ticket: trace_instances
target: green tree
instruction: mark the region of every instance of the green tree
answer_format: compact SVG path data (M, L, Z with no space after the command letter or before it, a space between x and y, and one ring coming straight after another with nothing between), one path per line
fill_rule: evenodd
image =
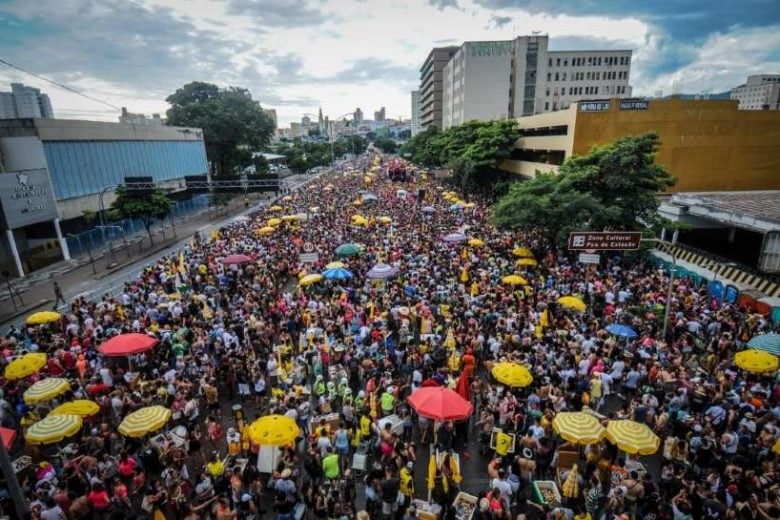
M270 166L268 161L263 155L257 154L253 159L254 167L255 165L255 170L257 175L267 175L270 171Z
M137 194L121 185L116 191L116 198L110 208L121 218L140 219L146 230L150 241L150 245L153 245L153 239L151 231L151 227L156 219L162 220L170 213L175 203L162 189L153 189L151 193Z
M501 227L535 232L546 239L553 248L565 244L569 231L582 230L640 230L652 225L657 219L658 193L674 185L674 178L661 166L654 164L654 154L658 145L658 136L654 132L642 135L622 138L612 144L595 148L585 156L571 158L562 165L558 174L539 174L530 181L513 183L508 192L495 206L493 216L495 224Z
M240 159L239 147L256 148L268 143L274 130L274 124L270 115L262 109L258 102L252 99L250 92L245 88L229 87L224 89L212 84L200 82L192 82L185 85L165 99L172 106L167 112L167 125L196 127L202 129L208 158L214 175L229 174L238 163Z
M382 136L384 137L378 137L374 144L378 148L383 152L389 154L395 153L398 149L397 143L391 138Z

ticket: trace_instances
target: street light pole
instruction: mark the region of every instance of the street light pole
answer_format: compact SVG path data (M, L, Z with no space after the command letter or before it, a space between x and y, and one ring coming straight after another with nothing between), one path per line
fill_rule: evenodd
M98 213L100 221L101 232L104 244L106 248L106 257L108 261L107 267L111 268L117 263L113 257L113 251L111 243L110 233L106 236L106 228L103 214L105 209L104 207L103 198L106 192L117 188L119 186L111 185L102 189L99 196L99 209Z

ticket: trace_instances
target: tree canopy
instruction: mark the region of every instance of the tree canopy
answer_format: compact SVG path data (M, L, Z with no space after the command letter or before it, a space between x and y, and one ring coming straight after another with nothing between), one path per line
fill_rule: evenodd
M204 133L204 139L208 158L212 166L212 172L216 174L229 174L240 159L239 147L257 148L269 142L274 129L273 118L254 100L247 89L236 87L221 88L212 84L200 82L192 82L183 86L165 99L172 106L167 112L167 124L174 126L188 126L201 128Z
M434 126L418 134L404 144L401 154L410 154L413 162L429 167L447 167L453 169L458 183L464 188L470 185L490 185L497 180L497 162L510 156L515 142L521 134L515 121L507 119L491 121L472 121L441 131Z
M565 243L569 231L596 230L640 230L653 224L657 218L658 201L657 194L674 185L675 179L661 166L654 164L654 155L660 142L656 132L641 135L622 138L609 145L594 148L588 155L569 158L561 167L558 174L538 174L533 180L513 183L508 193L495 205L493 219L498 226L510 229L520 229L538 233L554 247Z
M358 135L348 135L341 137L332 143L328 142L306 141L298 141L281 143L272 149L276 153L285 155L288 167L296 173L304 172L312 168L331 164L332 159L341 157L347 153L362 154L367 146L367 141Z
M140 219L145 227L151 244L153 244L153 240L151 232L151 227L156 219L162 220L169 215L176 202L168 196L162 189L155 189L150 192L139 193L128 189L124 186L120 186L116 191L116 198L111 206L111 210L121 218Z

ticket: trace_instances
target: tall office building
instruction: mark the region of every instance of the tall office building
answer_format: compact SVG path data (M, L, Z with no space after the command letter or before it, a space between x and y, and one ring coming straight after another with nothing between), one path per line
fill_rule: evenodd
M11 92L0 92L0 119L29 118L54 118L52 106L49 97L45 94L41 94L41 90L18 83L11 83Z
M629 81L632 50L620 50L548 51L548 36L521 36L511 41L465 42L444 67L442 95L442 128L448 128L473 119L486 120L526 116L565 109L573 102L586 99L631 97Z
M426 58L420 70L420 130L423 131L432 126L442 129L442 111L443 71L445 66L452 56L458 51L459 47L455 46L433 48Z
M411 135L414 136L422 131L421 126L421 115L420 92L419 90L412 90L411 93Z
M363 121L363 114L362 110L358 107L359 108L356 108L353 114L353 118L354 122L358 123L362 123Z
M739 100L739 110L780 110L780 74L774 74L770 75L753 75L748 77L746 83L731 90L730 98Z
M375 111L374 114L374 120L378 122L385 121L386 117L386 111L385 107L381 107L379 111Z

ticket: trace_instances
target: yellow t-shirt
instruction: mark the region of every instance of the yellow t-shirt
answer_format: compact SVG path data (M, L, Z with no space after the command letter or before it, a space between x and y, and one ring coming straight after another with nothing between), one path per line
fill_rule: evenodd
M496 437L496 454L502 457L506 456L511 445L512 440L511 436L503 432L499 432Z
M210 462L206 465L206 469L209 474L213 477L218 477L224 473L224 464L219 460Z
M360 420L360 429L361 437L368 437L371 432L370 428L371 424L371 420L367 416L363 416Z

